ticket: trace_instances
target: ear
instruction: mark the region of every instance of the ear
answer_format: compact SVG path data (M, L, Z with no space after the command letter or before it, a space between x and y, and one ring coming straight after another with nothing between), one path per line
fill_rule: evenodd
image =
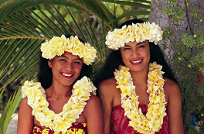
M51 69L52 67L52 60L48 60L48 65Z

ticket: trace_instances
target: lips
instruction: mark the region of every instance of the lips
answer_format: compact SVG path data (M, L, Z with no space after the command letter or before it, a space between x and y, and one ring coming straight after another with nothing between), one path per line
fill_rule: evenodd
M141 63L142 61L142 59L138 60L134 60L130 61L133 65L137 65Z
M67 78L69 78L73 77L73 74L71 73L62 73L63 76Z

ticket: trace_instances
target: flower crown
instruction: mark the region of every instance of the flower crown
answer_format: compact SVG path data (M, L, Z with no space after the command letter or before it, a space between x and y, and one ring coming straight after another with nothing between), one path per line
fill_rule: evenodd
M146 22L142 23L138 23L126 26L126 25L119 29L114 29L114 31L109 31L106 37L106 42L105 42L109 49L117 50L121 47L122 47L127 43L131 41L142 42L146 40L149 40L149 42L154 42L155 44L162 39L163 32L159 26L154 23L150 24L149 22Z
M97 52L95 48L90 45L89 43L85 43L85 44L80 41L77 36L70 36L70 38L66 38L65 35L60 36L62 37L55 37L55 36L50 40L48 42L48 40L44 43L41 44L42 57L48 59L52 59L56 56L60 56L66 51L72 53L73 55L77 55L81 58L83 58L83 62L88 65L89 65L93 62L96 57L96 52Z

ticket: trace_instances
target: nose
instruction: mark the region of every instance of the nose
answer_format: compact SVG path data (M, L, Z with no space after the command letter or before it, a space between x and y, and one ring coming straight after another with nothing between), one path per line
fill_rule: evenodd
M131 52L131 56L134 58L138 57L139 53L137 49L138 48L133 48Z
M68 71L72 71L73 70L73 66L72 63L67 63L65 66L65 70Z

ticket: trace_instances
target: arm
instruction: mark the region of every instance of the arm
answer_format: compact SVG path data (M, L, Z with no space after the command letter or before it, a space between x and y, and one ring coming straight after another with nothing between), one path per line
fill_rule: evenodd
M21 100L23 101L21 101L19 110L18 115L18 121L17 134L31 134L32 132L33 126L33 122L32 109L27 103L27 97L23 99Z
M113 93L109 90L111 89L111 84L106 82L105 80L104 82L102 82L99 86L99 97L101 101L103 114L104 131L104 134L110 134L110 124L111 116L112 108L112 104L113 98L111 93Z
M103 124L102 115L102 111L99 99L96 96L92 95L88 101L86 106L85 109L85 117L87 122L87 126L88 134L103 134Z
M168 97L168 104L167 110L169 118L169 130L170 134L184 134L183 126L182 113L182 103L180 90L177 84L170 80L167 80L164 88L167 93Z

